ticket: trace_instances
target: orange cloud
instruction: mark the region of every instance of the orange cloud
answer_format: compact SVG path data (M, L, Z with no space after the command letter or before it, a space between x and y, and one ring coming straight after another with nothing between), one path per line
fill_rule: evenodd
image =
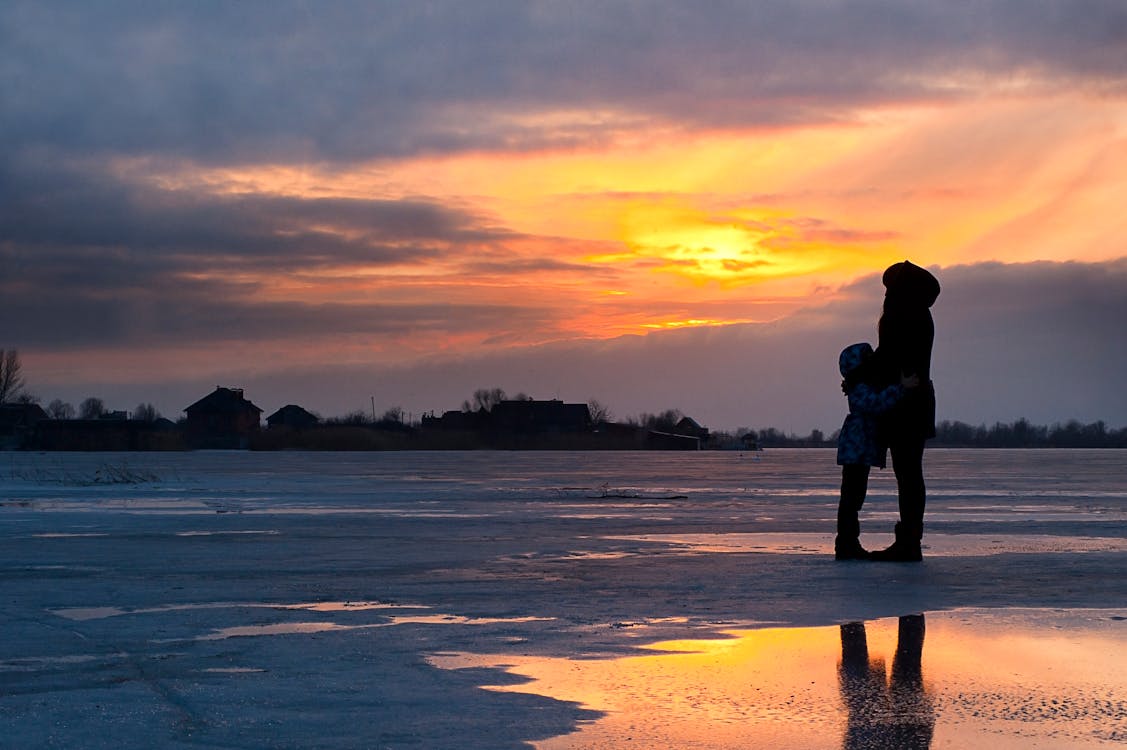
M428 201L474 217L461 235L444 239L417 257L410 237L400 241L405 262L367 266L355 258L291 273L255 272L259 299L308 303L389 301L409 305L439 297L458 304L521 305L532 299L545 311L533 331L521 315L474 336L444 332L441 346L605 336L663 328L770 319L809 302L810 296L908 256L922 264L948 264L974 260L1105 259L1119 254L1124 193L1119 177L1127 166L1122 109L1114 102L1077 97L1015 98L962 105L870 110L847 124L749 131L685 131L663 124L590 144L514 154L476 152L342 165L226 167L119 162L118 172L170 190L232 196L281 196L299 200ZM364 243L366 228L321 222L300 227L343 242ZM556 120L546 117L538 126L550 129ZM558 122L575 123L572 113Z

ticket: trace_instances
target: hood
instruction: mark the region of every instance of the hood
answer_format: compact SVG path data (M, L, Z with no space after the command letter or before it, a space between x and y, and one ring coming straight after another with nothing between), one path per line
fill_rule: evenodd
M938 281L929 271L906 260L889 267L883 274L882 281L887 291L887 296L896 298L905 302L915 302L930 308L936 300L940 293L940 286Z
M839 369L842 376L847 376L852 371L862 364L865 360L873 354L873 350L870 344L862 342L850 345L843 350L839 357Z

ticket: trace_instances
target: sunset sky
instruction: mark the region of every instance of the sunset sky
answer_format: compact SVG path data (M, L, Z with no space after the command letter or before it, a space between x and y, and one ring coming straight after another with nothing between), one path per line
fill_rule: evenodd
M540 398L599 399L619 418L676 407L714 428L835 429L844 414L835 359L844 345L875 338L883 267L906 258L932 269L944 287L936 307L935 373L942 419L1127 422L1127 6L1120 0L924 2L186 2L9 2L0 4L0 347L19 348L30 390L44 401L101 396L112 409L152 402L170 418L216 385L239 386L266 412L294 402L327 416L399 405L413 414L455 408L477 388L498 386Z

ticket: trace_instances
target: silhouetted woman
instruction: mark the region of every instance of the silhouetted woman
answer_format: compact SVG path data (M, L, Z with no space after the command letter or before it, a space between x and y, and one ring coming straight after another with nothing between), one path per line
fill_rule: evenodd
M895 541L889 548L872 552L869 559L885 561L918 561L922 559L921 548L926 492L922 468L922 459L926 440L935 436L935 394L930 372L934 325L930 310L940 292L939 282L928 271L907 261L889 266L882 278L886 291L882 315L879 322L878 347L875 356L887 384L898 383L903 376L918 376L919 384L882 418L882 433L888 443L897 483L900 520L895 529Z

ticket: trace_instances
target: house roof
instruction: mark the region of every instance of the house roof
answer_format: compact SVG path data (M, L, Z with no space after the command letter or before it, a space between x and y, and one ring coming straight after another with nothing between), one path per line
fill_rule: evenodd
M545 401L523 400L506 400L495 404L490 414L495 423L519 423L544 426L555 425L585 426L591 422L588 404L573 404L555 400Z
M282 407L267 417L267 422L279 420L295 419L319 421L318 417L310 412L299 406L294 404L289 404Z
M187 413L198 412L241 412L251 410L261 414L262 410L244 397L242 389L217 387L216 390L184 409Z
M30 403L10 403L0 403L0 424L7 426L34 424L36 422L48 419L48 415L38 404Z
M709 430L701 425L695 420L687 416L679 420L675 426L675 430L678 434L682 434L701 437L706 436Z

